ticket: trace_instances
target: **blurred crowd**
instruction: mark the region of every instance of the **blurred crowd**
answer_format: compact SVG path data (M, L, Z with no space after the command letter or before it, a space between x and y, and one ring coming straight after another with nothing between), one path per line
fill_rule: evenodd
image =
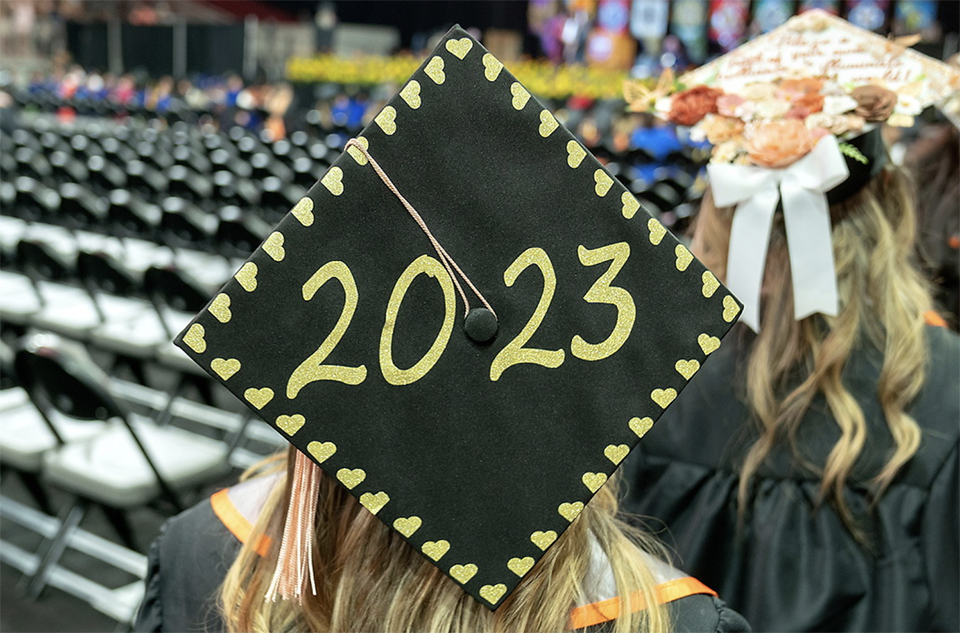
M152 120L154 125L180 121L198 125L206 132L240 127L268 141L282 140L298 129L324 139L332 147L340 147L365 127L399 87L387 84L367 87L326 83L299 89L286 82L246 81L236 74L175 79L169 76L154 78L131 73L118 76L72 65L48 75L36 74L24 82L9 74L4 80L8 92L20 95L18 102L24 110L54 112L62 122L81 116L106 116L120 122L132 116ZM673 230L684 230L696 213L696 203L703 191L703 164L710 154L706 142L696 143L681 129L648 115L626 112L620 100L599 100L578 96L550 101L557 117L636 194L648 193L645 203ZM941 291L941 304L960 318L957 200L958 164L957 129L933 108L912 127L887 135L894 161L913 167L919 186L923 229L920 255ZM662 196L652 192L661 181L670 180L683 195L674 195L670 188L659 186Z

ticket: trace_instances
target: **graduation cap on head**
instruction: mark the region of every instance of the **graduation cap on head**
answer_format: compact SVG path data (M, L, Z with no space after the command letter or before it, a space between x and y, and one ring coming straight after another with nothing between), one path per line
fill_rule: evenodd
M330 477L338 479L366 507L486 607L496 609L576 517L716 348L742 307L505 68L462 29L455 27L401 89L181 335L176 343Z
M810 10L719 58L672 81L662 82L654 92L629 83L625 92L634 110L653 110L679 125L691 126L691 137L706 139L714 146L708 171L714 200L720 207L738 205L731 232L726 281L745 304L743 322L759 332L760 291L772 220L777 209L782 207L791 264L796 320L818 313L834 316L840 311L831 239L830 205L846 202L861 191L883 168L888 159L879 124L909 127L924 108L960 91L960 71L908 48L913 38L886 39L821 10Z

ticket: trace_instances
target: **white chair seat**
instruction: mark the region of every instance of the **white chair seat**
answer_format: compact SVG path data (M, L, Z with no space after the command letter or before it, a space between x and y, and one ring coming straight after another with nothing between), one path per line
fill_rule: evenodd
M150 266L163 266L172 262L173 256L169 248L145 240L126 238L123 242L123 251L120 258L127 271L136 276L141 276Z
M114 257L119 257L123 251L123 247L119 239L116 237L85 231L78 231L74 234L77 250L83 252L101 252L106 253Z
M30 318L33 324L73 338L83 338L93 329L101 326L100 316L92 300L88 296L86 301L71 305L49 305ZM99 295L99 304L108 323L121 323L153 312L152 306L145 301L105 295Z
M8 410L21 406L29 401L29 397L25 390L19 387L13 387L4 390L0 390L0 414Z
M96 346L106 350L138 358L153 358L161 348L171 344L172 337L179 333L194 316L186 313L167 311L166 319L170 334L164 328L153 309L131 319L108 323L91 331L90 340Z
M21 239L26 229L27 223L21 219L8 216L0 216L0 249L6 252L14 252L17 242Z
M186 372L202 376L208 376L207 372L203 369L182 350L171 342L168 342L158 348L156 356L158 361L164 365L182 372Z
M29 279L26 275L5 271L0 271L0 296L4 296L21 292L33 292L33 288Z
M77 251L76 238L72 232L62 227L43 223L33 223L28 225L22 235L23 239L42 242L55 251L63 258L72 263L76 261Z
M212 294L224 284L236 271L227 260L220 256L193 250L179 250L175 259L176 265L185 271L208 291Z
M44 454L56 448L58 442L39 412L30 401L25 391L19 388L13 388L1 392L3 399L0 405L0 425L0 462L28 472L40 472ZM52 412L52 421L56 426L58 432L65 443L84 441L103 432L108 423L96 421L80 421ZM7 405L16 400L20 400L21 404L14 406Z
M26 324L41 308L41 302L31 285L30 288L8 294L0 294L0 318L19 324ZM44 306L74 307L89 299L85 291L79 288L51 282L40 282L39 287L45 301Z
M115 422L103 433L85 442L68 444L45 455L43 466L47 480L53 485L98 502L115 507L129 507L144 504L157 497L160 491L156 477L128 430L122 423ZM160 473L173 489L185 489L225 474L230 470L226 446L220 442L190 433L174 427L157 427L148 421L134 418L133 426Z

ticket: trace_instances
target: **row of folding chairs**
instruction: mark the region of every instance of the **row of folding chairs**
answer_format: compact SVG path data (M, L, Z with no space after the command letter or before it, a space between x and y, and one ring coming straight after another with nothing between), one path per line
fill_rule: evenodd
M44 182L88 183L92 193L103 196L116 189L124 189L158 205L168 194L212 212L226 205L256 211L274 223L319 178L348 136L330 133L324 140L301 130L293 133L290 138L272 142L236 126L225 132L205 131L182 123L161 131L150 127L121 127L113 129L94 123L52 127L41 120L0 141L14 151L0 161L0 178L9 173ZM691 187L704 157L695 149L675 150L660 161L637 147L621 153L603 145L592 148L606 167L656 215L666 214L698 194ZM661 219L670 225L672 215Z
M263 425L249 425L246 413L214 406L210 380L169 341L238 263L221 256L159 247L134 254L128 243L126 259L109 255L124 247L114 238L4 217L0 218L1 249L10 265L0 271L0 324L5 338L0 396L0 469L22 480L33 497L32 507L5 497L0 504L0 518L42 535L41 545L31 552L7 542L0 543L0 558L23 572L26 595L36 597L49 585L68 591L119 621L128 623L142 594L146 559L136 550L125 514L132 508L152 504L169 515L196 499L190 493L254 462L279 447L282 441ZM68 548L78 549L133 575L131 583L109 588L58 563ZM92 507L99 507L116 531L108 540L82 530L81 521ZM146 365L159 366L175 378L174 388L148 384ZM53 508L47 489L68 495L68 504ZM193 278L185 269L206 273L205 282ZM190 384L196 387L198 399L184 397Z
M168 197L181 198L206 211L234 205L272 217L284 213L326 170L334 153L326 144L301 132L274 143L265 143L241 129L236 133L202 132L197 128L156 130L151 128L106 128L90 122L52 127L47 123L34 121L8 135L0 135L0 179L12 183L22 176L58 193L61 184L68 183L86 192L86 197L105 197L113 190L125 190L148 202L158 204ZM86 202L82 196L66 195L83 206ZM97 214L95 204L87 212Z

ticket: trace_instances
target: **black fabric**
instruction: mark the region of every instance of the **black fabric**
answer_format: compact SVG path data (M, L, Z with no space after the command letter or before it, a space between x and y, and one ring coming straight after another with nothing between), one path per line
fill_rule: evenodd
M703 343L725 335L741 306L591 155L466 32L455 27L413 77L416 95L408 85L362 133L372 156L421 215L436 238L489 301L500 319L493 341L473 342L462 329L464 309L426 236L356 148L342 155L241 271L178 338L180 347L301 451L313 457L329 475L364 471L352 493L369 507L388 498L377 514L388 525L417 518L421 526L406 537L419 552L444 542L450 548L434 562L445 572L477 566L463 588L488 608L500 605L544 551L530 539L535 532L562 532L605 479L706 357ZM495 376L494 362L509 343L526 340L524 350L550 350L539 362L521 361ZM609 339L618 322L623 324L623 344L598 361L574 354L575 339L596 345ZM432 365L418 380L387 379L385 355L398 369ZM306 376L301 389L290 389L299 366L311 373L323 362L332 374ZM434 268L413 274L412 263L432 261ZM405 294L398 282L413 277ZM428 356L436 340L441 353ZM339 322L343 338L331 335Z
M843 155L849 172L848 178L826 193L826 197L830 205L841 203L849 199L861 191L872 178L879 174L888 161L888 154L881 132L879 125L868 132L841 143L851 146L859 151L859 156L852 156L848 153Z
M168 521L150 548L146 592L134 626L135 633L217 633L223 630L223 622L216 606L217 595L226 572L238 553L240 544L213 514L210 502L206 500ZM706 595L693 595L668 603L667 609L674 633L746 632L751 629L742 616L729 608L719 599ZM612 630L612 622L585 629L591 633L606 633Z
M876 350L859 349L850 359L843 380L864 411L869 430L865 451L843 494L872 540L872 553L858 545L832 508L815 509L820 481L794 464L788 448L778 448L756 477L754 499L742 532L738 536L736 500L740 460L756 436L743 403L745 353L753 334L737 329L626 464L632 494L626 505L631 511L663 521L675 545L680 565L715 590L759 631L960 631L958 567L960 530L958 514L958 439L960 423L960 338L945 329L929 327L927 337L931 360L924 389L910 411L924 431L920 451L895 480L872 514L867 514L866 482L887 459L892 443L875 393L882 355ZM805 456L824 455L839 435L823 400L816 401L802 423L797 445Z
M223 630L223 622L217 607L217 598L222 581L240 549L240 544L215 515L208 499L167 521L149 551L145 595L134 625L134 631L138 633L212 633Z

